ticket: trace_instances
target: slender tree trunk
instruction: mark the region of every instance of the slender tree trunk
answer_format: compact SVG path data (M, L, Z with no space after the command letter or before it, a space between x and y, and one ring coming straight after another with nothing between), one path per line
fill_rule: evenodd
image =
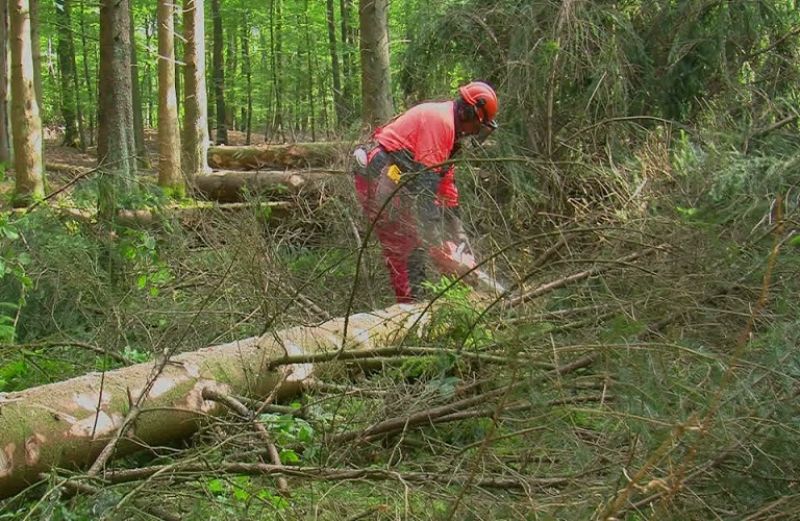
M185 82L184 120L183 135L183 169L188 179L210 172L207 159L209 145L208 112L205 73L205 31L204 4L203 0L184 0L183 7Z
M283 100L283 77L284 67L282 50L283 38L283 25L282 0L274 0L276 9L275 14L275 68L274 66L276 104L275 109L275 128L280 136L282 143L286 141L284 125Z
M131 81L130 32L130 25L128 0L103 0L100 4L100 51L99 74L98 163L101 173L100 193L98 213L101 220L111 222L116 215L117 200L122 191L130 191L133 187L133 181L136 171Z
M355 73L356 66L353 63L353 53L355 46L355 34L351 24L352 0L339 0L341 24L342 62L342 79L343 99L346 122L350 123L353 119L355 103L354 95Z
M336 118L335 125L340 126L344 123L345 117L344 113L345 109L341 80L337 47L334 0L327 0L326 4L327 12L327 22L329 49L331 63L333 90L334 108Z
M30 10L30 36L32 44L32 55L33 63L34 83L37 100L39 104L40 116L43 108L43 91L41 69L41 40L39 6L40 0L29 0Z
M157 14L158 32L159 111L158 124L158 145L159 151L158 184L171 196L181 197L185 195L185 188L180 163L181 150L179 137L177 103L175 81L174 22L174 7L173 0L158 0Z
M212 9L213 29L213 65L214 92L216 103L216 144L227 144L228 140L226 118L226 111L224 95L225 87L225 74L223 54L223 34L222 19L220 9L220 0L211 0Z
M72 31L70 11L70 0L62 0L62 4L56 3L56 13L58 20L58 43L57 50L60 73L61 99L61 110L65 128L63 145L69 147L80 148L80 140L77 116L76 100L78 92L74 89L76 73L74 66L74 47L72 37Z
M393 111L390 82L388 39L388 0L360 0L359 11L360 29L360 47L362 68L362 89L363 123L369 127L373 127L387 121L391 118Z
M14 206L24 206L44 196L44 185L42 151L42 129L38 101L36 96L31 33L30 5L28 0L10 0L9 5L10 18L11 62L11 81L12 97L11 118L14 152L15 182Z
M242 38L242 71L245 77L246 85L246 108L243 120L243 124L246 134L246 145L250 145L252 136L252 115L253 109L251 57L249 47L250 33L251 29L248 23L246 15L242 23L243 27Z
M304 14L305 38L307 69L307 85L309 104L309 117L311 132L311 137L312 141L316 141L316 108L314 90L314 70L312 64L312 53L314 53L314 49L312 41L311 31L308 16L308 1L306 1L306 8Z
M10 99L9 78L9 37L8 14L8 0L0 0L0 164L9 164L11 160L11 145L9 121L9 103Z
M131 80L135 146L138 165L143 168L149 168L150 165L147 151L145 141L142 98L139 83L139 70L136 44L135 37L135 30L136 24L134 18L133 6L131 2L129 15L130 19L131 61Z
M173 7L174 14L173 26L174 42L173 51L175 57L182 56L185 51L182 46L181 27L180 21L181 17L179 0L171 0ZM183 101L181 80L182 78L181 63L175 58L174 63L175 70L174 72L175 82L176 104L177 112L180 116L181 104L182 99Z
M153 101L155 97L153 94L153 74L151 60L146 60L145 73L145 89L147 101L147 128L155 128L154 119L155 121L154 114L155 113ZM145 42L147 50L151 48L154 29L149 13L145 24Z
M227 32L228 42L226 49L225 76L232 87L228 92L226 98L226 125L228 129L239 130L237 123L237 108L238 100L233 86L235 82L237 67L237 57L236 48L237 36L235 27L229 27Z
M91 79L89 68L89 58L85 20L86 13L84 1L81 0L80 32L82 49L84 81L87 89L88 107L96 107L95 101L96 85ZM95 117L96 111L90 110L88 118L88 127L89 135L88 142L89 146L95 145Z

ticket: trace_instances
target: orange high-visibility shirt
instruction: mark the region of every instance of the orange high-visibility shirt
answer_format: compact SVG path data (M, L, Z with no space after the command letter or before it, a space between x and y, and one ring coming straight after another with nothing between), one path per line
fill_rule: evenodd
M377 129L374 134L374 138L388 153L406 149L412 154L414 161L426 167L433 167L449 159L455 144L455 101L421 103L413 107L383 127ZM440 168L433 169L441 174L437 194L437 205L451 207L458 206L458 193L454 180L454 170L451 166L444 171Z

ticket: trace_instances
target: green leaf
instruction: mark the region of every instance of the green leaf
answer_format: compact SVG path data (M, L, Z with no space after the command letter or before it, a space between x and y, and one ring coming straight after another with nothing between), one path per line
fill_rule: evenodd
M226 488L225 484L222 480L218 479L213 479L206 484L206 489L210 492L214 494L220 494L224 492Z
M137 277L136 285L137 284L137 289L143 289L146 287L148 279L147 275L141 275Z
M281 463L285 464L298 463L300 459L296 452L290 449L282 449L280 453L280 457Z
M800 246L800 234L798 235L796 235L790 239L789 244L789 245L794 246Z

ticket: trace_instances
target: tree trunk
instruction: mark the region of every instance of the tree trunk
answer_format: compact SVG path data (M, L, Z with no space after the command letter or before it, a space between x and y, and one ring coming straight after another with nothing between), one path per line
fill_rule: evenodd
M247 21L246 13L242 23L242 40L241 44L242 52L242 71L245 77L246 85L246 109L243 107L244 115L242 124L246 133L246 139L245 144L249 146L251 144L252 132L252 113L253 109L252 94L252 76L251 59L249 47L250 33L251 29Z
M185 51L182 47L181 27L180 23L181 19L181 15L178 0L171 0L173 11L173 54L175 57L182 56ZM179 115L181 109L180 105L183 98L181 82L182 77L181 70L181 64L176 58L174 61L174 68L176 103L176 110Z
M228 42L226 47L225 76L232 87L228 91L226 99L226 126L228 130L239 130L237 123L237 107L238 101L234 87L237 69L237 54L236 49L237 35L235 27L228 26L227 34Z
M147 128L155 128L155 119L157 119L154 115L155 111L153 105L153 100L155 97L153 94L153 79L151 60L147 59L145 67L145 80L144 80L147 103ZM145 44L147 49L151 48L153 34L156 29L151 22L150 14L147 15L145 26Z
M352 0L339 0L341 24L342 62L342 67L343 79L342 77L343 98L346 121L348 124L353 120L353 116L355 104L354 95L355 87L354 71L356 67L353 63L353 51L355 47L355 37L351 22Z
M81 36L84 81L87 90L88 106L95 107L95 101L96 84L90 79L89 66L89 61L87 39L85 20L86 12L83 0L81 0L80 32ZM89 134L88 141L89 147L95 144L95 110L90 110L88 118L88 128Z
M134 139L138 165L143 168L149 168L150 165L145 142L142 98L139 83L139 72L137 52L135 37L135 31L136 25L134 17L133 7L131 2L129 15L130 20L131 60L131 78L132 98L134 129Z
M333 0L327 0L326 5L328 37L331 62L333 90L334 108L336 119L335 126L339 127L343 125L345 118L345 108L342 89L337 46L334 4Z
M131 190L136 171L131 82L130 27L128 0L103 0L100 4L100 52L99 73L98 166L102 174L100 186L99 211L102 220L112 221L116 212L117 200L121 192Z
M282 7L282 0L274 0L275 10L275 27L274 36L275 42L274 55L275 63L274 67L275 89L275 98L276 102L275 109L275 129L279 135L282 142L286 141L284 125L283 102L283 81L282 81L284 69L282 49L283 40Z
M311 131L311 140L316 142L316 110L314 90L314 70L312 64L312 53L314 53L310 25L308 17L308 1L306 0L306 8L304 14L305 37L306 57L306 66L307 94L309 102L309 119Z
M38 102L35 90L35 79L33 61L33 51L31 43L31 26L29 0L9 0L11 54L11 84L12 96L11 119L14 151L15 183L14 206L24 206L44 197L44 186L42 148L42 129Z
M8 15L8 0L0 0L0 164L8 165L11 160L11 145L9 121L9 104L10 98L9 79L9 38Z
M220 9L220 0L211 0L213 24L213 65L214 94L216 102L216 144L227 144L228 141L226 119L226 112L224 95L225 85L225 77L223 55L223 34L222 19Z
M389 62L387 0L360 0L359 11L360 29L360 37L363 119L363 123L371 128L386 122L392 117L393 109L391 94Z
M324 182L328 181L337 174L326 171L302 171L276 170L274 171L220 171L194 178L195 190L206 199L225 203L243 201L251 194L268 195L274 198L284 199L305 192L313 191L318 193Z
M348 148L348 144L339 142L329 143L297 143L293 144L245 147L231 146L211 147L208 156L208 162L214 168L229 170L233 169L256 170L264 168L276 168L299 169L313 167L322 167L332 165L343 153Z
M63 145L68 147L81 148L77 111L77 101L78 93L74 88L76 83L75 54L72 36L71 13L70 0L62 0L62 4L56 3L56 12L58 19L58 43L57 50L60 73L61 99L62 104L61 109L65 127Z
M183 152L183 169L188 179L210 172L207 160L209 141L206 83L205 78L205 31L204 4L202 0L184 0L183 7L185 80L184 84L185 98L184 105Z
M30 35L32 47L32 58L33 64L34 84L37 101L39 105L40 114L41 114L43 105L43 91L41 69L41 41L39 0L29 0L30 18Z
M157 14L158 34L158 56L159 102L158 133L159 163L158 168L158 184L169 196L182 197L186 194L180 163L181 150L178 123L177 101L175 85L174 18L174 0L158 0Z
M288 356L336 351L341 347L346 327L347 349L369 349L396 343L407 335L411 327L423 320L424 303L415 306L399 305L382 310L331 320L317 327L297 326L260 337L254 337L175 356L153 382L130 434L136 439L124 438L114 455L121 456L146 446L158 446L190 435L198 429L204 416L223 413L223 408L215 402L203 400L202 393L204 389L263 398L280 385L279 397L293 396L315 375L315 364L305 363L273 367L270 363ZM65 381L4 395L0 420L0 497L8 497L39 480L39 474L55 467L85 467L92 463L101 450L114 436L128 412L130 400L137 401L149 382L153 363L144 363L104 373L94 373Z

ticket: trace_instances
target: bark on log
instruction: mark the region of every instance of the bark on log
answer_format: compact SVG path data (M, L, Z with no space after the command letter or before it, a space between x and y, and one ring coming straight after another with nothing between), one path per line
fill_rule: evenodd
M299 143L280 145L242 146L215 146L210 148L208 154L209 164L212 168L230 170L282 169L286 168L293 169L321 167L333 164L348 151L351 145L347 143L335 142L323 143Z
M316 327L300 326L176 356L156 379L135 425L118 449L118 456L149 446L156 446L194 433L202 417L223 412L218 404L203 399L202 392L206 388L224 393L266 397L278 382L286 378L280 389L282 396L297 393L314 372L314 364L297 364L269 369L271 362L287 355L327 352L341 347L345 318L337 318ZM151 375L153 363L144 363L101 374L96 373L19 392L0 394L0 498L11 496L37 480L40 473L54 467L84 467L90 464L114 435L128 411L131 400L135 401ZM382 310L349 316L346 349L365 349L392 344L404 337L415 324L421 322L424 305L398 305ZM292 371L287 378L284 371Z
M205 199L223 202L234 202L243 200L246 194L267 194L275 196L284 196L297 194L304 190L314 190L326 181L337 175L329 171L268 171L258 172L224 171L198 176L194 180L195 190Z

